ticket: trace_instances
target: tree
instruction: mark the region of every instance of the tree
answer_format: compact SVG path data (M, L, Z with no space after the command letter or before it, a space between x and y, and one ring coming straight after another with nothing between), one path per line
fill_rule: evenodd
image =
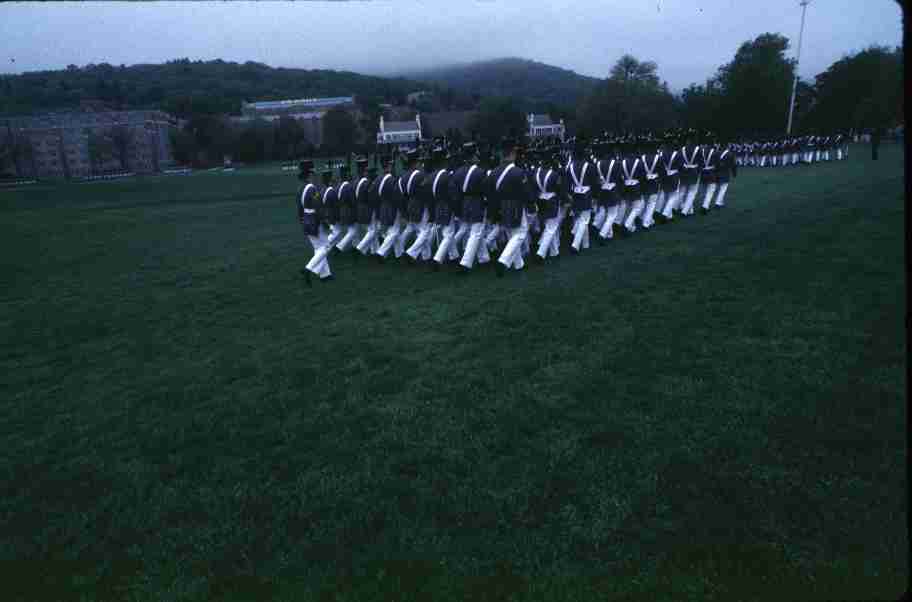
M122 170L129 170L129 158L130 148L133 144L134 138L134 133L132 129L124 125L117 125L110 129L108 135L114 155L118 160Z
M831 130L851 127L859 129L887 128L902 122L904 111L903 58L901 49L872 46L855 54L844 57L831 65L827 70L816 77L814 88L814 103L802 123L803 128L811 130Z
M577 111L580 134L593 135L606 131L618 132L658 130L670 127L677 122L677 108L675 99L657 75L657 65L650 61L641 62L631 55L624 55L613 66L608 78L600 82L581 102Z
M496 142L505 136L520 136L525 132L527 126L525 117L516 100L508 97L489 97L482 100L478 113L473 118L469 129L477 133L480 138L487 142Z
M323 136L324 144L331 150L339 152L344 152L351 148L354 144L356 139L356 124L351 114L345 109L341 107L333 107L327 111L323 117Z
M750 41L742 44L732 61L719 69L718 80L721 85L722 100L718 122L714 129L730 132L745 128L745 119L749 117L751 129L765 135L778 135L784 131L788 116L790 95L795 73L795 61L784 56L790 43L787 38L779 34L765 33Z

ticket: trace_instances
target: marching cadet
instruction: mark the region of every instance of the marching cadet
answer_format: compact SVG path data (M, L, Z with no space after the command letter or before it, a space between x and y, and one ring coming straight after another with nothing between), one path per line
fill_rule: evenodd
M571 252L578 253L584 248L589 249L589 224L591 219L592 197L594 190L601 186L595 166L586 159L586 142L581 138L577 138L574 143L574 150L566 170L566 193L571 200L574 219L572 230L573 238L571 245Z
M406 154L407 169L400 177L398 181L398 187L403 197L406 208L405 216L406 226L397 238L395 249L396 257L401 257L405 252L405 247L412 233L417 233L430 216L425 214L423 203L418 192L419 187L424 178L424 171L418 167L420 158L417 150L413 149Z
M717 187L716 180L716 163L718 159L718 144L714 139L702 147L701 152L702 159L701 180L705 191L703 202L701 206L701 213L705 215L709 211L711 202L714 196Z
M737 164L734 158L734 154L730 147L727 143L721 150L716 163L715 180L717 187L714 204L715 207L721 208L725 207L724 198L728 188L731 178L737 177Z
M314 250L314 255L302 271L309 287L311 283L310 274L315 274L323 281L332 277L328 261L328 254L332 247L325 224L335 222L336 200L336 193L332 185L333 169L327 169L322 173L324 186L322 191L317 190L316 185L311 182L309 178L312 162L303 162L301 173L304 184L300 193L299 212L299 217L305 233L308 237Z
M700 167L699 163L701 148L695 141L692 134L688 136L687 144L682 147L681 151L683 162L683 167L680 177L682 201L681 214L685 216L689 216L694 214L694 202L698 192L699 187Z
M460 257L455 239L457 228L457 222L461 216L461 196L455 198L450 194L451 188L451 177L453 173L453 168L457 166L458 157L457 153L451 153L447 158L447 165L434 177L440 181L434 183L433 189L435 210L435 223L440 234L440 240L433 258L435 263L431 265L435 271L448 259L454 260Z
M354 187L349 179L343 177L337 191L340 218L340 222L346 229L345 234L336 246L338 250L343 252L354 246L359 238L360 230L357 214L356 198L354 191ZM358 176L362 179L366 179L367 159L358 159L356 163ZM348 176L347 168L343 175Z
M442 166L444 156L442 147L435 147L425 156L425 165L426 173L417 191L417 199L422 205L422 216L415 241L406 253L416 262L421 260L428 261L432 259L432 246L439 229L436 212L436 199L438 195L445 195L448 175L448 170ZM449 217L448 213L443 217Z
M620 197L618 187L620 170L615 141L609 141L608 143L601 145L598 152L601 157L596 163L596 167L599 178L599 186L596 191L600 212L596 225L600 240L613 239L613 227L619 223Z
M643 194L645 201L644 209L641 221L644 228L649 229L655 224L654 217L658 203L661 190L661 172L663 171L662 154L654 139L648 138L645 144L645 151L641 156L645 178L642 183Z
M385 175L380 177L376 195L379 200L379 218L380 226L383 230L383 241L376 252L378 258L384 259L393 247L403 227L405 207L403 201L403 197L398 185L398 179L395 173L395 161L391 155L383 155L380 161Z
M497 252L499 241L502 237L501 216L500 206L496 199L494 192L494 181L492 177L493 170L498 166L498 161L493 150L489 150L486 154L484 162L485 168L485 179L483 186L487 210L486 217L487 225L485 237L485 245L489 255ZM485 261L479 256L479 263L485 263Z
M622 232L626 233L632 233L636 231L636 220L640 218L645 205L641 182L644 171L637 142L632 142L627 145L622 157L620 165L623 177L621 189L621 193L627 204L627 213L624 220Z
M455 172L450 181L451 191L451 196L461 200L462 208L463 224L469 228L464 251L460 263L465 273L473 268L476 261L484 258L485 262L489 260L487 247L484 243L485 227L485 206L484 187L486 180L486 169L480 165L478 149L474 143L468 143L463 146L466 164Z
M669 140L666 143L663 155L664 170L661 179L661 184L664 198L663 207L660 213L662 220L672 220L674 212L679 208L680 200L680 178L679 173L683 163L681 153L676 144L672 148L672 143L676 141Z
M540 217L544 220L543 231L539 241L536 257L542 261L548 257L555 257L559 255L560 239L559 235L561 222L567 211L567 206L563 203L562 194L564 188L560 171L560 157L552 153L546 152L541 158L541 165L536 168L533 174L537 190L538 202Z
M456 229L449 255L450 260L457 260L461 258L464 251L464 243L471 230L471 223L466 220L463 211L463 195L460 187L461 179L457 183L456 172L462 173L463 177L470 167L473 158L475 142L467 142L458 149L454 149L452 154L453 160L450 168L451 174L449 190L450 200L454 207L458 206L456 212Z
M498 277L502 277L505 269L513 268L518 270L523 268L522 245L528 234L528 224L527 207L534 194L526 171L517 164L522 150L519 141L508 139L503 142L504 164L492 171L490 179L493 183L491 190L493 199L500 209L501 226L508 236L507 242L498 260L497 271Z
M355 188L356 207L358 222L365 230L365 234L355 248L363 255L374 255L379 248L377 237L380 229L379 214L379 198L376 193L380 182L376 167L367 168L366 180L367 184L361 185L361 178Z

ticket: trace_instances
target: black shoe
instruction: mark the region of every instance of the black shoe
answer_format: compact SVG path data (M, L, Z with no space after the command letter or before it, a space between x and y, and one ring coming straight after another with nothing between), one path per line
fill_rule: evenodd
M305 268L301 270L301 272L305 278L305 282L308 287L312 287L312 282L311 278L310 271Z
M335 280L335 276L331 274L325 278L321 278L320 281L322 282L326 282L330 281Z
M498 278L503 278L505 273L505 268L503 264L498 261L496 264L496 274Z
M431 260L431 271L434 272L439 272L440 268L440 264L435 261Z

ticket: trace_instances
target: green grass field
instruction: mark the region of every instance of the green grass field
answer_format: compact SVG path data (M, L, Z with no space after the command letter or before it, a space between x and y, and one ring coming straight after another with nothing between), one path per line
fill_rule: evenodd
M0 555L5 599L282 600L641 600L895 599L908 584L903 150L886 145L877 163L859 146L848 161L795 169L745 171L729 190L727 209L665 225L570 256L499 279L489 265L468 276L333 256L334 282L305 287L299 272L311 251L296 222L293 173L267 169L3 190L0 440Z

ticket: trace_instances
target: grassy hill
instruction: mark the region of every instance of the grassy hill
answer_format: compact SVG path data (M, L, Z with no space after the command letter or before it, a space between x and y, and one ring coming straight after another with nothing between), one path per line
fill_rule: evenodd
M143 64L117 67L107 64L78 67L74 65L65 70L30 72L18 75L0 75L0 114L26 113L78 107L84 100L99 100L124 108L162 108L179 116L185 116L195 111L230 113L239 113L242 101L349 95L403 100L406 94L421 88L421 84L400 78L385 78L340 71L313 69L275 68L256 62L237 63L222 61L192 61L182 59L161 64Z
M411 79L436 82L462 92L484 96L513 96L534 103L552 103L573 107L599 80L557 67L534 61L517 58L504 58L492 60L454 65L404 74Z
M905 299L902 148L888 144L875 164L857 148L849 161L796 169L747 171L730 187L728 209L666 224L573 257L565 253L555 262L497 279L490 267L467 276L334 256L336 281L306 289L298 272L311 252L295 221L293 176L277 168L4 190L0 208L7 231L0 246L2 373L0 404L0 545L6 600L65 599L198 600L437 599L591 600L896 599L908 584Z

